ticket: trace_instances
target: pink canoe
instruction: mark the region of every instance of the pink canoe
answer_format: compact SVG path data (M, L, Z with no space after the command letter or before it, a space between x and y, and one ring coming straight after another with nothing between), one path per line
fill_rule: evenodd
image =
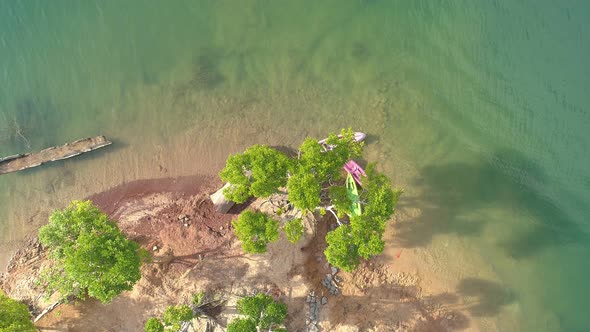
M349 160L343 167L353 178L359 185L362 185L361 180L361 176L366 177L366 174L363 168L356 163L355 161L351 160Z

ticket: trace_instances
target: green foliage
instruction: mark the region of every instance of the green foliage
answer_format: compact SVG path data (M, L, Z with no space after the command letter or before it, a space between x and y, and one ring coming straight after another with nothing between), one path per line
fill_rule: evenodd
M280 152L267 146L259 145L254 145L241 154L237 154L229 157L224 168L220 173L220 176L223 181L231 183L233 187L225 189L224 194L227 199L240 203L245 202L250 196L261 197L267 197L277 192L279 187L285 186L287 181L287 171L291 166L292 162L287 156Z
M240 214L237 220L232 222L237 237L242 243L243 250L249 253L262 253L266 252L268 242L275 242L278 238L278 232L279 222L272 219L264 213L247 210Z
M253 321L255 325L262 329L268 329L274 326L281 326L287 315L287 306L280 302L274 301L270 296L260 293L255 296L251 296L240 299L237 303L237 309L240 314L247 316L249 320Z
M307 138L299 148L300 154L299 162L297 166L307 173L312 173L316 178L316 182L323 183L331 179L335 181L341 179L341 169L345 163L349 160L360 156L362 151L363 143L359 143L354 140L354 132L350 129L343 129L340 134L341 137L335 134L330 134L325 143L333 148L329 151L325 151L324 147L314 139Z
M161 318L153 317L148 320L144 328L146 332L154 332L173 331L177 331L181 329L183 322L190 322L193 318L193 310L189 306L185 305L180 305L176 306L168 306L165 310Z
M389 179L384 175L375 171L376 164L372 163L367 166L366 172L367 176L363 186L364 189L360 195L362 201L366 202L363 208L363 215L382 220L387 220L394 214L394 208L402 193L401 189L395 191L391 189Z
M354 132L350 129L342 129L340 136L331 133L325 143L333 148L328 151L319 143L315 139L308 138L303 142L299 149L299 158L297 162L294 166L293 174L289 178L287 184L289 199L295 207L303 211L315 209L320 203L320 197L322 186L331 181L336 181L341 179L342 169L343 165L350 159L360 156L362 151L363 143L354 142Z
M292 202L295 207L303 211L315 209L320 203L321 184L312 173L308 173L300 171L289 178L287 186L288 188L288 197L290 202Z
M339 135L330 134L325 143L321 144L309 137L302 143L296 160L291 160L284 155L268 147L256 145L239 154L230 157L220 175L223 180L235 185L225 193L227 198L237 202L243 202L250 196L265 197L277 192L279 187L286 186L290 203L297 209L303 212L319 209L320 215L326 215L326 206L340 218L347 214L352 214L353 204L358 203L363 204L363 214L350 218L350 223L342 226L327 234L326 239L328 245L325 252L330 263L347 271L351 271L357 268L362 259L367 259L382 252L384 247L383 236L386 224L393 214L395 206L402 192L391 190L389 179L384 175L377 172L373 163L366 170L367 176L363 181L363 190L359 193L358 202L353 202L344 186L334 186L342 177L342 167L349 160L361 156L363 144L355 142L353 129L343 129ZM245 251L251 253L262 253L266 251L268 243L278 239L278 222L259 212L246 211L233 223L238 237ZM283 229L289 241L296 243L305 231L300 218L286 223ZM281 207L276 213L280 216L286 211ZM321 194L329 186L327 198ZM328 196L330 203L326 205Z
M0 332L36 332L37 330L31 320L30 314L26 305L10 298L0 291Z
M361 258L368 259L383 252L385 243L382 239L386 223L394 213L394 207L403 191L393 191L390 187L390 183L386 176L377 172L374 164L370 164L367 169L367 177L364 182L364 190L361 194L361 200L364 204L363 215L350 218L350 224L341 226L326 235L326 240L328 245L324 253L331 264L344 270L350 272L357 268L360 263ZM334 205L338 200L333 200Z
M116 296L126 290L130 290L141 277L139 269L140 265L139 245L135 242L126 239L115 223L93 205L91 201L74 201L66 208L62 210L56 210L50 217L50 222L39 230L39 238L42 244L50 249L50 255L56 262L52 267L42 273L42 280L46 285L49 292L58 291L65 298L69 296L83 297L86 293L90 296L98 299L104 303L109 302Z
M164 332L164 326L160 319L155 317L151 317L153 318L148 319L144 327L145 332Z
M342 186L333 186L329 188L329 196L333 205L337 212L339 218L343 217L346 214L350 214L352 210L352 205L353 203L348 194L346 187Z
M249 318L239 318L232 321L232 322L228 324L227 329L228 332L257 332L257 329L255 321Z
M301 238L304 233L304 226L301 218L297 218L287 222L284 227L284 231L287 238L291 243L297 243Z
M345 271L350 272L357 268L360 263L360 260L358 252L358 248L352 235L351 227L348 225L342 225L327 234L326 237L327 247L324 252L328 262L333 265Z
M203 304L205 298L205 294L204 292L200 292L193 295L191 302L194 305L199 306Z
M179 305L177 306L168 306L165 310L162 316L162 320L166 328L171 330L176 331L180 329L183 322L189 322L193 317L193 311L189 306L185 305Z

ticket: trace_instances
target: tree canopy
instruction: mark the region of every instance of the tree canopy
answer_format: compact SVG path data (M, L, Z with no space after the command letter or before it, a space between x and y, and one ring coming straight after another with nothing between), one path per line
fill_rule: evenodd
M238 300L236 307L239 313L247 317L245 318L239 318L231 322L228 326L228 332L255 332L258 328L262 330L276 330L280 329L287 315L287 306L283 303L273 300L270 296L260 293L254 296L249 296Z
M145 332L164 332L164 326L162 322L159 318L155 317L150 317L152 318L149 318L144 327Z
M313 174L311 173L300 170L288 179L288 197L295 207L303 211L312 210L320 204L321 184Z
M257 332L257 329L255 321L250 318L237 318L228 324L227 329L228 332Z
M383 252L385 243L382 239L386 223L393 214L395 205L403 191L398 190L394 191L390 187L389 181L386 176L375 171L376 164L369 164L366 171L367 175L363 183L364 187L359 199L363 202L363 211L362 215L350 218L350 223L339 227L335 230L327 234L326 239L328 245L324 253L329 263L350 272L358 267L361 258L368 259Z
M367 176L363 178L363 187L354 203L342 181L343 167L346 162L361 155L363 144L355 141L354 132L350 129L343 129L339 135L332 134L321 143L311 138L306 138L299 148L297 157L292 159L268 147L256 145L248 149L242 154L230 156L225 167L220 174L221 178L234 185L225 193L226 198L239 202L245 201L249 196L266 197L279 191L281 187L286 186L289 204L304 214L317 211L323 216L328 209L336 216L340 226L326 235L327 245L325 253L330 263L347 271L353 271L360 263L361 259L367 259L382 252L384 247L383 236L386 223L394 212L394 207L402 191L392 191L388 177L376 171L375 164L369 164L366 171ZM245 211L234 224L237 236L242 242L244 250L251 253L266 253L267 244L277 239L279 223L259 212L256 213ZM300 220L284 221L282 228L288 240L294 243L298 241L304 232L304 227ZM363 210L360 216L351 217L348 222L340 222L340 218L351 214L354 204L361 204Z
M244 153L233 155L229 157L224 168L220 173L221 179L232 184L232 186L224 190L224 195L228 199L238 203L244 203L250 196L261 197L267 197L276 192L281 187L285 186L287 181L287 172L292 164L291 160L284 154L267 146L259 145L255 145L248 148Z
M28 309L26 305L8 297L0 289L0 332L36 332L37 330L33 323Z
M42 279L45 283L49 292L58 291L65 298L72 296L84 298L86 294L99 300L104 303L109 302L120 293L126 290L130 290L141 277L139 268L141 264L138 243L129 240L122 234L117 225L89 201L74 201L66 208L62 210L57 210L50 216L49 223L39 229L39 238L42 244L50 250L50 256L55 262L52 267L44 271Z
M240 214L237 220L232 222L235 229L235 234L242 243L242 248L249 253L262 253L266 252L268 243L276 241L278 238L279 221L274 220L264 213L247 210Z
M285 223L284 230L285 234L287 238L291 243L295 243L299 241L304 233L304 226L301 218L295 218Z

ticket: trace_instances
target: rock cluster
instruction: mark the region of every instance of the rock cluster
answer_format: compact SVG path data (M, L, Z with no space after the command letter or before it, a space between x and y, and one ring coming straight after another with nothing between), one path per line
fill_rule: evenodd
M316 296L313 290L306 298L306 302L308 306L308 314L306 320L306 332L318 332L319 330L318 324L319 318L319 311L321 304L320 299ZM322 303L325 298L326 297L322 297ZM327 304L327 299L325 301Z
M331 273L326 275L326 276L322 281L322 285L324 285L328 290L331 295L339 295L340 291L340 288L339 283L343 281L342 280L341 278L337 276L338 270L336 267L330 266Z
M181 214L177 218L182 224L183 222L184 227L188 227L190 223L189 224L190 219L189 216Z

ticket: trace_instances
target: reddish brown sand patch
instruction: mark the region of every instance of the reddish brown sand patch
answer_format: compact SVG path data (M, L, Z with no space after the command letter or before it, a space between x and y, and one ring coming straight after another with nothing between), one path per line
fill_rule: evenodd
M126 235L154 254L154 262L161 263L175 272L181 272L194 265L208 255L219 255L227 251L232 240L231 223L232 214L217 214L207 193L216 189L211 186L213 179L206 177L191 177L178 179L166 179L147 181L139 181L117 187L111 190L89 197L100 209L108 213L111 218L122 221L119 226Z

